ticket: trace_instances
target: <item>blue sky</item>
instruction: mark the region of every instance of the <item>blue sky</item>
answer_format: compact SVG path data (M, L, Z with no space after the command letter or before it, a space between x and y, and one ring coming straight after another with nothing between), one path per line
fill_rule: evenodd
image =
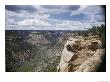
M6 23L5 21L6 26L5 30L84 30L90 28L95 25L98 26L102 25L100 24L105 24L104 19L105 21L105 17L104 6L96 5L6 5L5 8L5 15Z

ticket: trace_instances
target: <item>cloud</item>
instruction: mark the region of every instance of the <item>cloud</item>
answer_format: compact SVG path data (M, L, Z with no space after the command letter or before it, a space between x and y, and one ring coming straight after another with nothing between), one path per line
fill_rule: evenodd
M6 30L84 30L90 28L95 25L101 26L99 25L106 23L104 22L105 16L103 10L102 12L102 7L98 6L93 6L95 5L90 6L86 5L36 5L6 5L5 9L6 9L5 13L6 25Z
M105 18L104 12L101 6L99 5L95 5L93 6L81 6L79 7L81 8L76 11L72 11L71 15L70 13L71 16L78 15L83 14L81 13L85 14L88 20L86 21L95 22L104 22Z
M6 20L6 25L16 25L16 23L14 19L10 19Z
M80 8L80 6L78 5L44 5L40 7L47 9L53 9L51 10L55 9L60 10L60 9L71 10L75 11L76 10Z
M17 20L27 19L31 19L34 18L32 19L36 18L45 19L49 17L50 16L47 12L47 14L41 13L37 12L39 13L30 13L26 12L18 13L10 11L5 10L7 11L5 11L5 16L6 20L11 19L9 18Z
M100 25L104 23L102 21L100 24L96 22L95 23L91 23L91 22L86 23L79 21L73 21L63 20L63 21L51 19L44 19L46 20L40 19L25 19L25 20L18 22L14 23L16 24L15 27L16 30L85 30L90 28L94 25L96 25L100 26ZM10 27L5 29L9 30L12 30L13 28L13 26L8 26Z
M38 10L31 5L6 5L5 8L6 10L16 12L31 12L29 13L35 12Z
M83 5L81 6L80 7L77 11L72 11L70 15L72 16L73 15L80 15L80 13L85 13L82 11L88 7L87 5Z
M38 5L36 6L35 4L34 6L37 10L39 12L53 14L59 14L67 12L75 11L79 9L80 7L80 5Z
M17 22L17 25L20 26L50 26L50 25L46 20L38 19L24 19L23 21Z

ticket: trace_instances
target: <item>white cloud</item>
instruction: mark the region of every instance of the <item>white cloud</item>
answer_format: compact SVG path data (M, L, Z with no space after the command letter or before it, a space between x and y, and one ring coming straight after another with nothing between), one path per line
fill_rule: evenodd
M46 13L38 12L34 13L30 13L26 12L18 13L10 11L7 11L6 9L5 14L6 18L10 18L8 17L12 18L11 17L15 18L13 17L18 18L22 18L20 19L29 18L36 18L45 19L49 17L50 15Z
M54 9L48 9L44 8L41 6L32 6L35 7L37 11L33 12L33 13L22 11L22 14L21 12L17 13L18 12L7 11L6 9L6 30L84 30L88 28L92 28L90 27L94 25L100 25L105 23L103 22L97 22L97 20L98 19L101 19L101 15L100 17L97 13L99 13L101 12L101 8L98 6L90 6L82 5L81 7L76 10L72 11L67 9L70 7L66 6L60 6L62 7L58 9L56 6ZM71 16L73 15L77 15L82 13L86 14L86 17L87 15L89 20L85 21L81 21L65 20L54 19L50 18L50 13L56 14L62 13L64 12L71 12ZM103 16L102 19L104 19ZM96 14L98 15L96 16L96 15ZM96 20L96 17L97 17L97 18ZM71 10L71 7L70 8Z
M73 15L77 15L81 13L83 13L88 15L91 14L89 15L98 13L102 12L102 8L99 6L91 6L83 5L81 6L80 7L77 11L72 11L71 16Z
M46 20L40 19L24 19L23 21L17 22L17 25L20 26L50 26L50 25Z
M105 23L101 22L99 23L97 22L93 23L89 22L73 21L63 20L62 22L61 20L47 19L43 20L45 19L24 19L23 21L17 22L16 21L16 26L8 26L10 27L5 29L10 30L14 28L12 27L16 27L13 29L18 30L85 30L90 28L94 25L96 25L100 26L100 25Z
M38 6L34 6L37 10L37 12L48 13L55 14L59 14L67 12L75 11L80 8L80 5L36 5Z
M89 6L83 5L79 7L81 8L76 11L72 11L70 15L72 16L75 15L80 15L82 13L87 16L88 21L87 19L87 21L92 22L96 22L100 20L104 20L104 16L99 14L104 12L103 11L101 7L97 5L98 6Z
M6 23L6 25L16 25L16 23L14 19L9 19L5 21Z
M86 13L82 11L88 7L87 5L81 5L79 9L75 11L72 11L70 15L72 16L73 15L80 15L80 13Z
M83 10L89 6L87 5L81 5L79 10Z

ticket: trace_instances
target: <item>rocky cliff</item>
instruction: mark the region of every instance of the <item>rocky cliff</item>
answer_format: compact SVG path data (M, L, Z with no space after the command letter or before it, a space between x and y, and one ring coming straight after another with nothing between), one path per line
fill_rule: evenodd
M105 49L102 49L102 44L98 36L92 36L88 37L84 37L70 38L67 40L64 46L64 48L62 52L60 62L57 68L57 71L62 72L88 72L97 71L97 70L100 66L103 61L103 59L105 55Z

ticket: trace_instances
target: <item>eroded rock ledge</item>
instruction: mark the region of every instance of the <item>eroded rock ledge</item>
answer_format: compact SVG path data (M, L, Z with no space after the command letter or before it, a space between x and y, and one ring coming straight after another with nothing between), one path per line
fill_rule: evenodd
M105 55L105 49L102 49L102 44L99 38L100 37L95 36L91 36L89 37L85 37L87 38L82 37L76 38L69 38L66 43L65 42L64 48L61 55L61 59L59 64L57 68L57 71L62 72L88 72L97 71L97 70L101 64L103 59Z

